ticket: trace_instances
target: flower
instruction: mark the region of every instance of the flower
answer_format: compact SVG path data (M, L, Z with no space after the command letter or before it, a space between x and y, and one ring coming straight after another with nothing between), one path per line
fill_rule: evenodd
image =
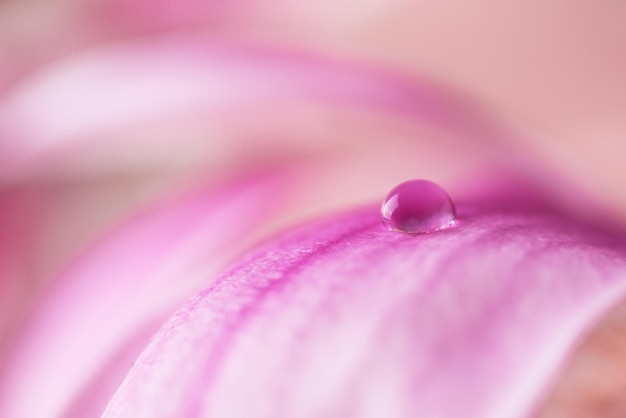
M581 340L623 299L624 238L616 220L590 221L605 213L566 187L557 170L517 154L540 146L492 121L476 103L433 83L420 80L410 61L402 74L367 64L233 41L217 40L210 34L166 34L176 25L187 26L201 6L184 3L182 9L149 17L141 25L103 26L84 41L87 51L44 66L35 74L21 74L28 62L9 69L0 103L0 257L12 261L1 266L0 323L0 416L22 417L255 416L346 416L521 417L539 411ZM473 188L469 181L452 188L460 213L455 227L420 236L386 231L375 207L354 208L381 198L395 183L425 173L447 185L477 168L491 167L496 160L507 162L506 176L535 170L542 181L513 182L501 172ZM161 29L167 33L99 48L89 46L100 37ZM223 4L206 13L233 29L247 17ZM132 10L122 3L107 10L130 17ZM65 55L66 42L50 55Z

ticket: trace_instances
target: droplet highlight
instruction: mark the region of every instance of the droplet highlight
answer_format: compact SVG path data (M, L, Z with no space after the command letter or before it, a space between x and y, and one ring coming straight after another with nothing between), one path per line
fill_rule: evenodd
M432 232L446 228L454 224L456 217L456 209L453 202L445 190L438 185L428 180L410 180L397 186L389 192L384 201L381 208L382 223L388 230L416 234Z

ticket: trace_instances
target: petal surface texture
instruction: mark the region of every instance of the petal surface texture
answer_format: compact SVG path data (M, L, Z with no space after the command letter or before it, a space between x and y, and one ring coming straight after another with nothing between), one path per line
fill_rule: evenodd
M575 346L593 324L622 298L626 290L625 240L613 233L590 227L555 214L538 211L493 210L493 204L459 205L458 225L446 231L417 235L389 232L382 227L377 210L364 209L302 227L257 249L202 291L164 325L140 357L103 414L106 418L133 417L456 417L481 418L524 417L533 412Z

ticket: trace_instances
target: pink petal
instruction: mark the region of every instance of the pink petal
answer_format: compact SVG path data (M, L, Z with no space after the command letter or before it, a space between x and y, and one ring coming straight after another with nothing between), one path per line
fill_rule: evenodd
M358 211L305 227L267 244L209 286L169 320L141 355L107 409L104 417L399 417L403 416L488 418L525 417L533 409L579 338L595 321L626 294L626 243L622 238L577 221L536 209L520 212L511 207L494 210L484 203L459 206L458 227L432 234L412 235L384 231L376 209Z
M41 207L41 199L35 194L22 190L5 190L0 192L0 261L0 313L0 354L4 347L6 334L13 325L13 319L17 311L21 309L25 299L25 295L28 291L28 287L32 285L24 273L28 264L28 255L37 238L37 230L39 226L36 221Z
M214 271L250 241L258 224L272 215L280 197L273 190L289 185L279 177L271 177L243 181L219 191L200 191L167 203L128 222L92 247L56 280L38 303L2 360L0 387L0 416L15 417L40 417L59 416L81 397L84 404L80 416L90 416L100 412L126 373L134 358L163 321L185 297L199 287L198 280Z
M378 71L362 64L338 61L302 53L278 52L219 43L198 37L172 37L132 42L91 51L52 65L18 85L0 101L0 178L27 175L49 165L57 167L78 166L87 171L100 171L130 164L173 164L206 155L210 164L218 164L234 153L254 155L270 147L314 151L327 149L337 139L331 134L318 135L315 141L297 141L274 134L259 135L259 125L273 119L289 125L295 109L307 109L316 104L325 106L321 113L344 106L408 117L413 123L438 126L454 134L459 143L471 140L483 143L492 141L498 133L456 97L423 81ZM304 131L315 132L319 116ZM251 131L237 134L232 131L243 126ZM244 143L246 134L254 138Z
M8 187L0 187L0 267L0 358L5 348L8 333L14 332L16 327L39 293L67 262L70 257L77 254L83 247L134 210L146 206L146 201L163 194L163 189L167 184L158 176L125 175L104 179L77 179L73 181L60 181L48 178L33 182L12 184Z

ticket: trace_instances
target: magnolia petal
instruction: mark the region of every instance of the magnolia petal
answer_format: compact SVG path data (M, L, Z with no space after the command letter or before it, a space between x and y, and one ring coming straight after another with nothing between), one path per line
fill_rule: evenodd
M92 247L56 280L52 281L51 286L22 327L2 360L0 387L0 416L23 417L39 417L60 416L68 407L73 414L79 408L82 413L78 416L91 416L100 412L128 370L133 360L162 322L189 293L199 288L199 279L220 267L225 260L248 244L253 228L272 215L280 197L275 192L275 188L288 186L279 175L242 181L218 191L202 190L166 203L127 222ZM91 401L80 404L77 396Z
M488 205L460 205L457 227L425 236L385 232L375 210L364 210L302 228L259 249L200 293L166 323L142 354L106 410L104 417L383 417L396 416L493 418L526 416L536 404L580 336L626 293L626 242L620 238L557 215L536 211L490 210Z

